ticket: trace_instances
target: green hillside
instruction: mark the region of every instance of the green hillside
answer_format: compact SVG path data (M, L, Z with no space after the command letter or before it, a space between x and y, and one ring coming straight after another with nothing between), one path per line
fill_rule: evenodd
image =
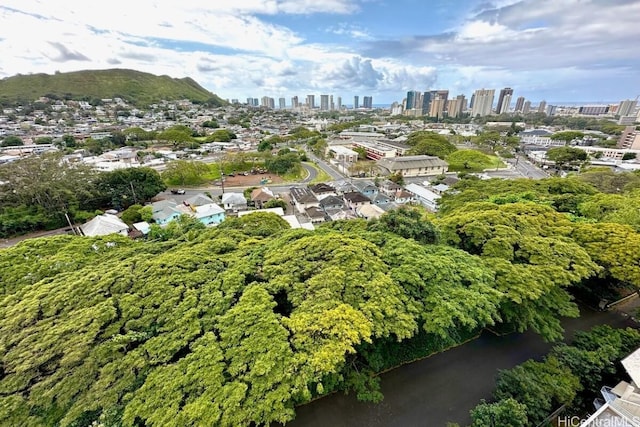
M214 105L221 105L225 103L221 98L205 89L191 78L178 79L167 76L159 76L134 70L120 69L89 70L65 73L47 74L17 75L0 80L0 103L11 103L21 101L30 102L42 96L49 96L67 99L86 100L119 97L137 105L145 105L163 100L187 99L197 102L208 102Z

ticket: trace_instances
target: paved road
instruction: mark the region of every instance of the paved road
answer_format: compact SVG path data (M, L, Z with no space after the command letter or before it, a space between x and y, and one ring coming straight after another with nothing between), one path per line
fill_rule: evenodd
M539 179L548 178L549 174L544 170L531 163L525 156L517 156L515 160L511 163L516 171L521 175L526 178Z
M307 156L318 165L319 169L320 168L330 176L331 176L332 180L342 180L346 177L329 164L323 160L314 155L311 151L307 151Z

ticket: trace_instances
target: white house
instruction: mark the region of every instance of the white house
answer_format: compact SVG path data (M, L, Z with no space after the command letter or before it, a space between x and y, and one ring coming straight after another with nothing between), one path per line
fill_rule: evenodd
M128 225L115 215L107 214L103 214L95 217L86 223L80 226L80 229L83 235L88 236L100 236L112 234L119 234L124 236L128 235L129 228Z
M242 193L229 192L222 195L222 203L225 210L230 210L234 211L247 210L247 201Z
M433 211L437 211L438 208L437 203L438 200L441 196L430 190L417 184L411 183L404 188L415 196L415 199L427 208Z

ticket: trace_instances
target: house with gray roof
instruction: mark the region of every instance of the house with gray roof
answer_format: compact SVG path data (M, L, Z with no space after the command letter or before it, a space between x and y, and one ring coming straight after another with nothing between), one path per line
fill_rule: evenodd
M327 210L336 209L343 209L345 206L344 201L342 198L335 196L328 196L323 199L319 202L319 206L322 210L326 212Z
M357 208L364 205L371 204L371 199L361 193L357 191L352 192L344 193L343 198L348 208L355 212Z
M306 209L313 206L318 207L319 205L319 200L308 187L291 187L290 192L291 200L299 213L305 213Z
M154 222L162 226L167 224L171 221L177 219L183 212L179 208L177 202L173 199L167 199L156 202L151 204L152 210L152 218Z
M237 212L241 210L247 210L247 200L242 193L229 192L222 194L222 199L221 201L225 210Z
M355 180L352 184L356 189L357 191L370 198L374 197L379 191L373 182L365 180Z
M107 214L103 214L95 217L79 227L84 236L100 236L112 234L118 234L127 236L129 229L128 225L115 215Z
M413 156L386 158L381 159L377 163L381 173L385 175L400 174L405 177L431 176L444 174L448 168L448 164L443 160L434 156L419 155Z

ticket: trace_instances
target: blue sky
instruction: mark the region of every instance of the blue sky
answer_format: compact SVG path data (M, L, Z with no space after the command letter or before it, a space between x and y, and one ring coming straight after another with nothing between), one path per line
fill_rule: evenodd
M288 105L292 96L331 94L342 97L344 103L351 103L354 95L373 95L375 105L401 101L408 90L448 89L452 95L463 94L470 96L474 89L513 87L514 99L522 95L533 102L612 102L640 95L640 49L640 0L213 0L184 0L180 2L149 0L96 2L83 0L4 0L0 6L0 77L22 74L90 69L127 68L175 77L189 76L222 98L285 97Z

